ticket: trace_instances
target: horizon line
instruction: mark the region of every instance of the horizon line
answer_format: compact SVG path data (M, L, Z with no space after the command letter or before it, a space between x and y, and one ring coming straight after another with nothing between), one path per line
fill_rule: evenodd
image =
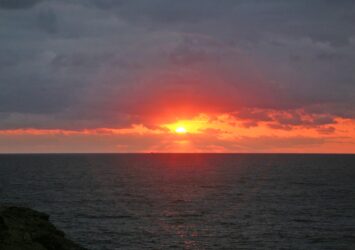
M251 154L256 155L260 155L264 154L271 155L355 155L355 153L328 152L329 153L321 152L0 152L0 155L61 155L65 154L76 155L100 154L105 155L111 155L115 154L126 155L130 154L141 155L175 154L201 154L230 155L234 154L245 155Z

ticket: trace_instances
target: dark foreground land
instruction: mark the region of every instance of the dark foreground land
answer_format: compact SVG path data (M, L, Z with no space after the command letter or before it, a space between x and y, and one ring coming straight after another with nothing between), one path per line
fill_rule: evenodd
M28 208L9 206L0 206L0 250L83 250L85 249L65 237L65 234L61 231L55 228L55 226L49 222L49 216L46 214L38 212Z

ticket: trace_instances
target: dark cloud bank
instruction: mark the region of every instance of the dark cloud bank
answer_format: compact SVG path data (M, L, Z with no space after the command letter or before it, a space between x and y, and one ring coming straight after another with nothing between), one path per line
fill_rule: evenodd
M186 1L164 0L119 1L107 0L0 0L0 129L23 128L53 128L118 127L138 122L158 108L168 107L171 99L186 106L213 107L222 112L234 112L238 109L263 109L295 112L301 109L318 117L326 117L331 124L334 116L354 118L355 114L355 2L318 0L310 1L234 1L194 0ZM279 123L296 123L302 120L294 115L294 121L283 121Z

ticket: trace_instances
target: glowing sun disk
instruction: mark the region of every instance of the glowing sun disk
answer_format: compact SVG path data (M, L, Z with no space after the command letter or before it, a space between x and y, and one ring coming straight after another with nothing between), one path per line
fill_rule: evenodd
M176 128L175 131L176 133L183 134L187 133L187 131L184 127L180 126Z

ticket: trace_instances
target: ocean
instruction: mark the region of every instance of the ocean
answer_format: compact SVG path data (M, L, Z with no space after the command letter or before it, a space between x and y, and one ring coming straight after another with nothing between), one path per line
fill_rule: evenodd
M52 222L76 242L92 250L133 249L330 249L355 249L355 155L254 154L35 154L15 155L0 155L0 202L30 207L49 214Z

